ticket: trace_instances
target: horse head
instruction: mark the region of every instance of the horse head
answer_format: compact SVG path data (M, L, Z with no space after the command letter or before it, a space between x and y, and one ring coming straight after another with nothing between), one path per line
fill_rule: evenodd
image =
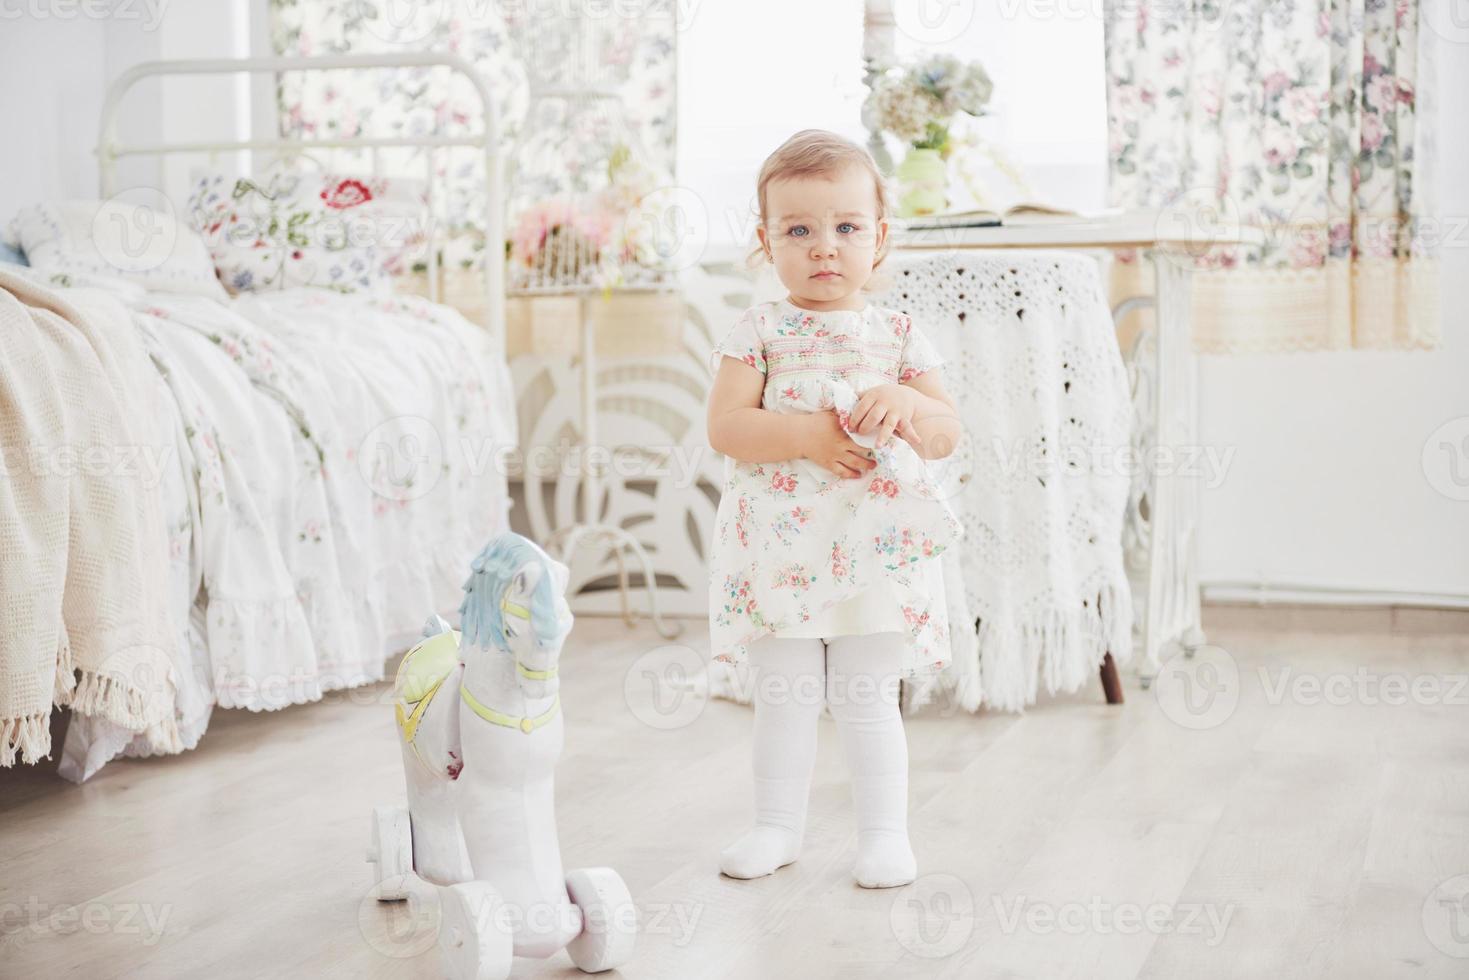
M570 571L529 539L509 531L494 538L471 563L472 572L463 587L466 594L461 606L461 645L499 651L509 655L503 669L507 680L512 669L522 695L528 700L542 700L556 694L559 688L557 673L560 650L574 620L564 595ZM471 669L469 656L465 655L466 671Z

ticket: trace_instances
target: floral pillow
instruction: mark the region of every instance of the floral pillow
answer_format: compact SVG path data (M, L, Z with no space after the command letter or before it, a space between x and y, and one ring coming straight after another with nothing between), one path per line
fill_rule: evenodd
M120 196L107 201L75 200L41 204L21 210L13 219L5 237L19 248L32 268L54 281L113 279L127 281L150 291L199 294L218 299L225 298L216 277L206 245L189 225L175 216L166 201L156 206L132 203Z
M275 290L301 286L322 287L345 293L383 294L391 291L391 280L424 248L427 216L421 183L394 178L370 178L318 173L280 172L259 178L208 175L200 180L188 202L189 218L206 243L219 279L232 292Z

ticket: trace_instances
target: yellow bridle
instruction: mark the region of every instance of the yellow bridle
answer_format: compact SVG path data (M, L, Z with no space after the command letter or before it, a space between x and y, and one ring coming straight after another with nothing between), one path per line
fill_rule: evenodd
M559 708L559 693L555 696L551 705L545 712L534 717L528 716L514 716L499 712L479 702L470 692L467 686L461 685L460 691L461 697L465 704L478 715L484 719L495 724L518 729L525 734L530 734L533 730L550 722Z

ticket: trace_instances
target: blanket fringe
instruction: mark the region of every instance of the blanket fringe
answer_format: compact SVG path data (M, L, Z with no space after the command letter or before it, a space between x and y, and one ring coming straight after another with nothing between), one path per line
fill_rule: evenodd
M1048 694L1076 692L1093 678L1108 651L1119 666L1131 660L1131 595L1127 585L1107 584L1098 593L1100 609L1088 608L1075 612L1049 611L1037 621L1004 625L981 620L978 631L983 702L991 707L1016 712L1035 702L1042 679Z
M53 703L64 704L68 703L75 689L76 684L74 658L64 623L60 630L53 688Z
M49 724L49 711L21 717L0 720L0 767L8 768L13 767L18 757L23 764L33 765L50 756L51 740Z
M175 754L185 750L177 726L177 720L171 710L161 717L153 717L154 712L150 712L148 696L115 676L82 670L69 699L66 703L78 714L102 718L128 730L144 734L152 749L160 754Z
M18 759L25 765L34 765L50 757L51 746L50 723L50 710L0 720L0 767L12 768ZM56 668L53 680L53 703L59 705L65 704L70 700L76 684L74 673L74 659L64 624L59 631L56 655Z

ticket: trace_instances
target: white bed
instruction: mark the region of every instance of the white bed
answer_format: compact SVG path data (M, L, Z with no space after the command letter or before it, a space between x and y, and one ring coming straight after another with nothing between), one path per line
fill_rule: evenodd
M215 706L269 711L382 679L386 660L414 637L429 613L454 614L469 560L489 537L508 527L509 487L497 454L514 447L517 436L513 388L504 356L502 272L486 262L489 324L475 325L452 309L418 297L289 288L222 298L147 288L125 277L73 276L1 266L81 308L130 363L152 365L128 378L136 403L156 406L156 417L138 423L155 440L156 478L146 481L162 516L167 571L142 586L147 596L163 599L173 637L165 653L172 677L155 686L168 697L177 736L166 748L137 725L74 705L59 771L76 782L88 778L112 758L194 748ZM122 92L139 78L155 74L385 66L403 58L367 57L142 65L120 80L109 99L103 126L103 193L109 195L113 159L131 153L165 153L172 147L125 147L114 140L110 119ZM474 78L485 106L483 132L471 138L420 140L426 146L471 145L485 149L489 243L503 242L495 119L484 85ZM407 59L470 73L468 66L449 56L411 55ZM245 141L220 147L280 148L278 141ZM383 141L357 140L325 145L372 147Z

